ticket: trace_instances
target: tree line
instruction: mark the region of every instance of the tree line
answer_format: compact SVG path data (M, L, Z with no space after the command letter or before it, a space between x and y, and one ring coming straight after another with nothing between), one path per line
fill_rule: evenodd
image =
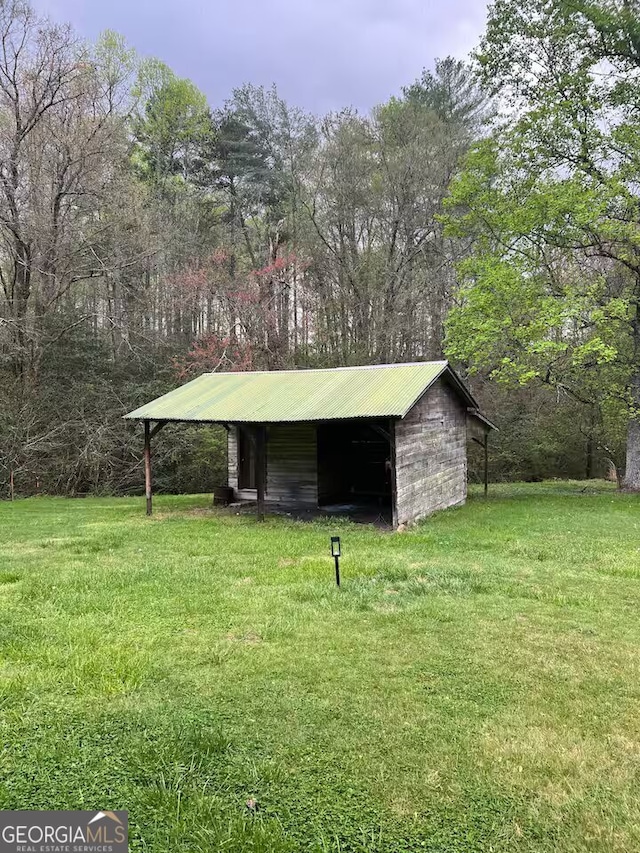
M81 40L69 26L45 20L20 0L2 0L0 14L0 487L4 494L117 492L140 488L140 437L120 419L127 410L204 371L317 367L451 357L504 428L492 450L495 477L600 475L608 464L623 472L626 430L640 401L635 326L637 199L633 168L637 160L637 22L628 3L496 2L490 10L487 34L472 64L446 58L366 116L350 109L318 118L286 103L275 89L248 84L232 92L225 104L211 105L191 81L177 77L161 60L141 60L116 33L105 33L94 45ZM161 433L156 469L161 490L207 489L224 477L224 433L185 425ZM634 475L634 456L626 465L631 486Z

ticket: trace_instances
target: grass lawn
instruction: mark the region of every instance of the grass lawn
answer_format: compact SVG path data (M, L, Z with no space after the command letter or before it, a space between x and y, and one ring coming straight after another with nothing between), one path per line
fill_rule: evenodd
M640 498L618 494L605 484L546 483L492 488L488 501L474 495L465 507L443 512L408 533L392 534L347 523L252 519L210 510L206 497L159 497L154 518L145 519L142 499L37 499L0 504L0 809L128 808L132 851L224 851L278 853L304 851L634 851L640 849ZM328 537L337 531L343 540L343 590L334 588ZM249 797L258 801L255 813L245 806Z

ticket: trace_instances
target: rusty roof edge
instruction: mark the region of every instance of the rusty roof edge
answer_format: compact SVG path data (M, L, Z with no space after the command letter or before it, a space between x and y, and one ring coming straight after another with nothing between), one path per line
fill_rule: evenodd
M137 414L146 408L151 404L156 402L183 389L196 383L200 382L208 376L214 374L206 373L192 379L185 383L162 394L158 397L144 403L133 410L121 416L122 419L138 421L153 420L176 420L169 418L161 418L146 416L142 414Z
M452 378L462 393L471 404L468 408L468 413L485 423L491 430L499 431L499 428L488 418L481 412L479 405L471 392L463 381L449 364L448 371L450 378Z
M475 418L483 423L491 430L500 431L498 427L477 408L469 407L467 411L468 415Z
M262 421L252 420L245 420L237 418L207 419L149 415L124 415L120 418L142 423L146 421L173 423L190 423L216 425L234 424L261 425L300 424L318 424L331 423L337 421L375 421L388 422L390 418L401 418L398 413L387 413L386 414L340 415L327 418L300 418L289 420L268 420Z
M326 368L312 368L304 367L281 370L277 369L273 370L247 371L211 371L200 376L214 376L218 375L233 376L260 375L314 373L332 373L338 371L358 371L372 369L410 367L441 364L444 367L449 364L447 360L441 359L437 359L430 361L404 362L377 364L355 365L351 365Z
M357 365L341 368L328 368L300 370L272 371L260 371L212 372L204 374L123 415L123 419L134 421L150 421L161 420L175 422L221 423L228 422L242 423L301 422L314 422L338 420L376 419L385 417L403 418L416 403L445 372L451 379L455 390L477 409L477 403L445 359L428 362L414 362L378 365ZM437 373L422 384L409 406L404 401L397 407L389 408L385 413L361 411L353 414L335 414L323 417L321 412L314 416L305 412L303 416L286 419L279 418L275 421L268 417L259 422L255 417L241 418L234 418L226 414L220 418L210 418L175 416L171 414L158 414L151 408L165 398L180 398L182 391L216 377L221 378L261 376L280 377L284 380L287 375L324 375L334 373L395 369L427 367L435 368Z
M400 417L401 419L405 417L417 403L429 390L437 380L446 374L447 378L451 379L456 391L475 409L479 409L478 403L469 390L451 366L448 361L432 362L442 365L441 369L421 391L412 402L405 410Z
M447 370L448 376L453 382L460 394L467 400L468 404L474 408L479 410L479 406L473 395L467 386L449 364L447 362Z
M429 390L438 379L444 374L448 367L448 361L444 361L439 363L442 365L440 370L428 383L425 387L423 387L419 393L411 403L399 417L402 419L409 413L418 402Z

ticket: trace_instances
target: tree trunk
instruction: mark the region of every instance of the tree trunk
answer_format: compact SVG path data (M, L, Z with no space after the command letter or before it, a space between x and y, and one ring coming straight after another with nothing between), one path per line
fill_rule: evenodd
M631 396L633 415L629 422L627 433L626 466L623 488L629 491L640 491L640 371L631 380Z
M13 357L14 373L25 385L29 367L28 348L28 320L29 302L31 294L31 250L29 245L20 240L16 239L13 273L14 284L13 301L14 339L15 348Z
M588 481L593 478L593 437L591 433L589 433L586 440L586 449L585 472L585 477Z
M586 456L585 463L585 475L587 480L592 479L594 475L594 464L595 442L594 438L596 421L594 409L592 405L590 413L588 429L586 437L586 445L585 452Z

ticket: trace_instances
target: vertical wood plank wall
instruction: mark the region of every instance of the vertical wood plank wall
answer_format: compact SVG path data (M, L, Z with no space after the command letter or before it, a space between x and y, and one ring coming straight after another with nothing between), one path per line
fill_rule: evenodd
M318 503L317 462L317 437L315 424L300 423L302 424L278 424L270 425L267 430L267 455L266 502L287 505L300 505L316 507ZM238 490L238 438L237 427L232 427L228 434L228 483L238 498L245 499L255 499L256 495L255 490Z
M278 424L269 426L267 446L267 500L285 505L302 505L314 507L318 505L317 458L317 434L315 424L299 423L301 424Z
M412 409L403 420L397 420L395 429L396 449L397 517L399 524L413 522L436 511L465 501L467 488L466 409L456 393L443 380L438 380Z
M231 426L227 433L228 441L228 486L234 490L235 495L238 489L238 428L235 426Z

